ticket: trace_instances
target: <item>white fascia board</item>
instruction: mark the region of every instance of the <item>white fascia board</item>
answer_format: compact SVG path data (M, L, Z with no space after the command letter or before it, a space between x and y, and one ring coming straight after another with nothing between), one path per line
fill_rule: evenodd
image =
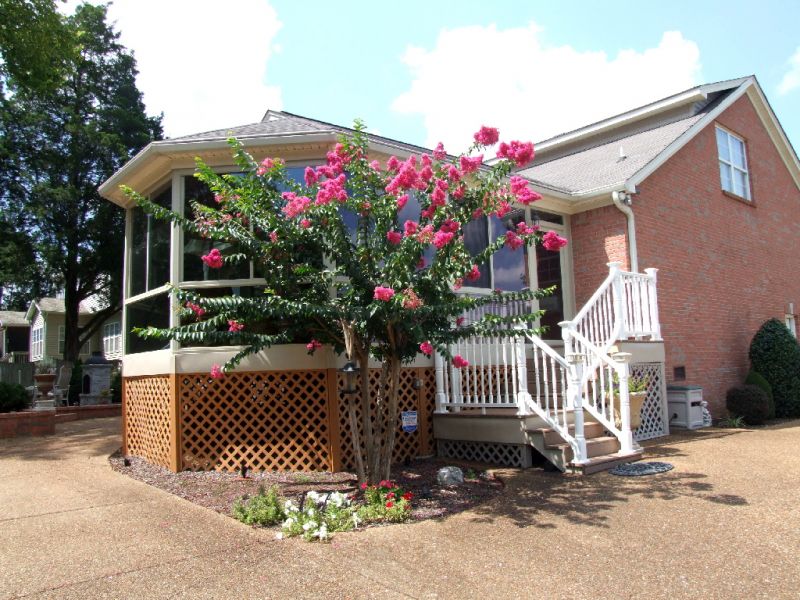
M98 190L103 197L115 203L114 194L122 182L132 173L142 168L149 162L158 156L184 152L201 152L226 148L228 144L227 139L194 140L171 142L169 140L150 143L132 159L99 186ZM268 136L261 135L243 136L234 136L246 147L279 145L299 142L312 143L321 143L333 141L337 139L336 133L332 131L313 133L280 134Z
M744 80L742 84L719 104L716 108L705 115L671 143L653 159L628 179L624 185L627 192L635 193L637 186L659 168L679 150L702 130L711 123L725 110L746 93L755 82L754 78L750 77Z
M760 86L755 85L749 88L747 93L757 113L798 188L800 189L800 161L791 143L771 107Z

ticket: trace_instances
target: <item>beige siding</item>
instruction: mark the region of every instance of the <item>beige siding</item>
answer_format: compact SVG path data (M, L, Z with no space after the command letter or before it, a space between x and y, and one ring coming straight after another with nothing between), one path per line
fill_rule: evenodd
M59 332L60 328L65 326L65 315L56 313L46 313L45 357L55 360L63 360L63 355L59 350ZM82 360L87 359L93 351L97 351L102 349L102 345L99 332L96 332L79 355ZM83 327L90 319L91 315L79 316L79 325Z

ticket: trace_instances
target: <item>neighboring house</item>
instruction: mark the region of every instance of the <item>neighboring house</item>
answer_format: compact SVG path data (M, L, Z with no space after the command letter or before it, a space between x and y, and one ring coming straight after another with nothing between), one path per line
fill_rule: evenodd
M21 362L28 362L30 323L26 320L24 312L10 311L0 311L0 361Z
M481 217L464 229L468 243L477 250L521 219L567 236L571 244L559 254L538 248L516 253L500 250L481 279L462 291L475 294L556 285L556 294L542 300L544 339L463 342L458 349L473 365L462 372L421 356L403 372L401 407L418 412L418 429L413 435L399 434L397 460L432 452L435 440L441 455L529 465L531 445L561 468L596 469L641 455L636 440L667 434L672 415L667 412L665 383L700 385L715 417L723 416L725 389L742 381L748 369L748 343L762 321L779 316L793 328L800 296L800 268L796 257L800 238L800 164L754 76L698 87L537 144L536 162L520 172L544 198L528 208L522 206L503 219ZM257 294L261 282L248 267L209 272L200 259L212 244L145 215L118 190L122 183L181 213L192 199L213 203L212 195L192 175L196 155L221 172L236 172L225 139L236 135L255 158L283 157L291 175L299 179L305 166L319 164L345 128L283 112L269 111L259 123L151 143L99 188L103 196L126 209L124 310L125 450L171 468L339 469L351 464L336 370L344 361L328 350L309 357L299 343L261 351L219 382L209 381L208 369L234 355L236 347L186 347L135 337L131 327L178 325L178 312L166 281L206 294ZM629 371L648 382L640 426L629 424L625 379ZM370 156L384 162L392 154L402 158L426 149L370 135ZM420 210L409 201L401 220ZM503 309L531 311L536 305Z
M63 360L65 341L65 307L63 298L43 298L32 301L24 316L30 326L30 362L54 362ZM96 333L81 348L79 358L85 361L94 351L101 351L107 360L118 360L122 358L121 314L118 313L107 319ZM79 326L84 326L100 308L91 298L81 302L79 314Z

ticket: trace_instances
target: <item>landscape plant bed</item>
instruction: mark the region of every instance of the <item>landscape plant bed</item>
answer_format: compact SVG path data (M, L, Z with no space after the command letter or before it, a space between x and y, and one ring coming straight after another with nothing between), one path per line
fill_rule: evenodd
M250 497L258 494L260 488L276 488L279 495L299 503L309 491L321 493L336 492L348 493L359 492L355 476L351 473L309 472L249 472L244 479L237 473L210 471L186 471L175 473L150 463L139 457L129 457L130 466L124 466L123 456L118 451L108 459L114 470L199 505L230 516L234 503L245 496ZM500 494L504 484L486 465L433 458L416 460L407 465L395 465L391 476L403 489L412 493L410 520L415 521L442 517L464 511L483 503ZM438 469L448 465L460 466L465 474L465 483L459 486L447 487L439 486L436 481Z

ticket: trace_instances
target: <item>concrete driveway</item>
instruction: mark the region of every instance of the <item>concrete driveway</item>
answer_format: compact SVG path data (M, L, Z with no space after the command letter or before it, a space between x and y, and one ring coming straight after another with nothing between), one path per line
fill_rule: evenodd
M451 518L338 535L331 545L309 544L296 540L276 541L272 531L259 531L111 471L106 457L119 446L119 419L64 423L54 437L0 441L0 598L346 598L396 597L429 598L800 598L800 421L755 431L710 430L676 436L649 447L648 457L668 460L676 466L671 473L641 479L619 478L604 473L580 479L536 471L507 471L507 492L497 501Z

